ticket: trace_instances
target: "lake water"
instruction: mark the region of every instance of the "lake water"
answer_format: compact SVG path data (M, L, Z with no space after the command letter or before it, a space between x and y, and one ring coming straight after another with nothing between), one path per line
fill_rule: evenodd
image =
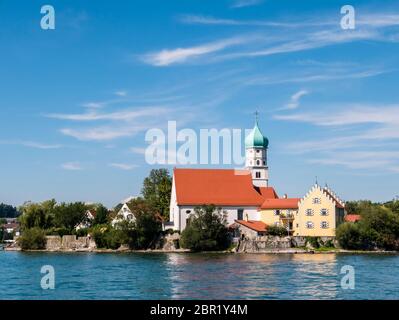
M399 299L399 255L355 254L216 254L150 254L128 253L113 254L79 253L38 253L0 252L0 299ZM40 283L42 276L40 272L42 265L52 265L55 271L55 290L42 290ZM341 268L346 265L354 266L355 273L355 290L345 290L341 288Z

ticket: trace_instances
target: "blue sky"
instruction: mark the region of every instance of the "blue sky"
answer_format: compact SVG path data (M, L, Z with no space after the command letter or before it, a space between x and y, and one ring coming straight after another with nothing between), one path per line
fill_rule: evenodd
M41 1L3 0L0 4L0 151L0 201L16 205L28 200L37 201L54 198L60 201L80 201L102 202L111 207L126 197L139 194L143 178L156 166L147 165L141 150L146 147L144 136L149 128L165 128L168 120L176 120L179 128L252 128L254 110L260 111L260 128L270 141L269 154L270 182L280 194L302 196L318 177L319 183L328 183L344 200L363 199L386 201L399 194L399 93L397 88L399 71L399 5L393 1L332 1L243 0L93 1L49 1L56 11L56 30L40 29ZM346 4L352 4L356 11L356 30L340 29L340 7Z

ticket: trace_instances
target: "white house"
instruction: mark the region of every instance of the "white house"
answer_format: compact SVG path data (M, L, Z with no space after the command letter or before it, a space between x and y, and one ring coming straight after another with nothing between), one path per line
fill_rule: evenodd
M128 203L124 203L120 210L118 212L114 219L113 219L111 223L113 227L114 225L118 223L124 221L134 221L135 219L135 217L133 213L130 208Z
M76 230L83 229L91 227L92 223L95 218L96 214L96 211L94 210L87 210L85 213L85 217L84 221L80 223L80 224L75 227Z

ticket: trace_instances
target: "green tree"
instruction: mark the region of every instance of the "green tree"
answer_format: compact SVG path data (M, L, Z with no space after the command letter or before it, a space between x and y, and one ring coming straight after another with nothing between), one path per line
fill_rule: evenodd
M5 203L0 203L0 217L7 218L14 218L18 217L20 213L19 212L16 208L10 205L4 204Z
M172 185L172 179L167 169L152 169L149 176L144 179L142 191L141 192L144 198L160 215L166 219L170 218L169 217L169 209L171 193Z
M195 208L194 214L190 219L188 224L182 233L181 238L181 246L194 251L204 251L221 250L226 249L229 245L229 235L221 209L211 205L205 205Z
M154 209L147 201L141 198L130 200L129 207L133 214L135 219L132 223L122 222L122 228L127 235L129 247L133 249L146 249L150 247L154 242L159 235L162 228L161 222Z
M106 224L108 221L108 210L104 205L100 204L95 208L96 214L93 223L93 225Z
M266 231L267 235L276 236L278 236L283 237L288 235L288 233L287 229L281 226L277 226L271 225L266 228Z
M36 227L37 228L46 229L50 228L54 226L54 210L56 206L56 201L53 199L39 203L26 202L18 209L22 214L18 218L22 229L28 229Z
M336 231L336 237L341 247L345 249L356 249L360 250L367 249L372 250L374 249L399 250L399 216L395 214L389 209L383 206L370 206L367 210L363 209L361 214L362 218L358 223L345 223L339 226Z
M85 217L86 217L85 213L87 209L86 205L81 202L76 202L74 203L62 203L54 208L54 222L56 227L68 229L70 232L79 224L84 221Z
M18 237L17 241L22 250L40 250L45 249L46 244L46 240L45 233L42 229L35 227L33 228L24 230L24 231L20 237Z

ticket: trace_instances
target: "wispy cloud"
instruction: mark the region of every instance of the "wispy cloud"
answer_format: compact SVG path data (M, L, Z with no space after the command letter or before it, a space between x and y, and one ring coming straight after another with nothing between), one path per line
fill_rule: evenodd
M63 120L78 121L96 121L101 120L124 121L129 121L145 116L151 116L154 114L163 114L169 111L164 107L152 107L137 107L130 109L124 109L119 111L109 112L100 112L96 110L92 110L88 112L76 114L47 114L46 117L51 118Z
M224 39L195 46L191 47L171 49L164 49L159 52L151 53L142 56L142 60L147 63L156 66L167 66L173 64L186 62L192 59L222 50L226 48L246 43L252 39L244 37L235 37L233 38Z
M338 165L353 169L377 168L383 170L397 172L395 168L399 168L399 152L393 150L390 146L384 148L384 144L399 144L399 105L389 105L375 106L359 105L352 105L340 106L338 111L332 112L339 107L331 107L327 110L314 113L295 113L288 115L274 115L275 118L281 120L308 123L312 125L333 128L341 127L345 129L341 132L336 130L324 130L322 135L327 137L310 140L295 141L286 146L287 151L298 154L307 154L312 155L308 162L326 165ZM328 137L331 133L334 137Z
M123 97L127 96L127 91L123 90L118 90L120 91L115 91L114 94L118 96Z
M13 145L19 145L32 148L39 149L47 150L48 149L58 149L62 147L62 145L58 144L46 144L38 142L30 141L14 140L0 140L0 144L6 145L4 144Z
M182 15L177 18L181 23L188 24L208 25L231 26L249 26L258 27L289 28L312 27L319 26L317 27L326 26L330 26L338 24L336 21L331 21L321 20L317 21L311 20L303 21L305 20L294 22L296 21L281 21L259 20L243 20L233 19L219 18L211 16L195 15Z
M285 107L281 108L281 110L288 110L297 109L299 106L300 101L301 97L305 96L305 95L309 94L309 91L307 90L299 90L299 91L292 95L289 102Z
M275 115L275 119L291 121L305 122L320 126L337 126L373 123L391 125L398 125L398 132L399 130L399 105L380 106L358 105L347 105L344 110L335 112L300 113L295 113L287 115Z
M310 72L296 71L293 73L272 75L268 76L262 75L252 75L241 80L246 86L273 85L289 83L298 83L298 84L315 82L340 80L347 79L361 79L378 76L387 73L392 72L392 70L387 70L376 68L372 68L363 69L346 67L346 69L340 68L328 68L324 67L323 70L317 70Z
M82 168L79 162L69 162L61 164L61 168L65 170L73 171L77 171L82 170Z
M144 128L140 127L122 126L123 127L113 126L101 126L103 127L86 128L76 129L68 128L64 128L59 131L63 134L75 138L81 141L108 141L113 140L118 138L129 137L141 131Z
M250 6L254 6L259 5L264 2L262 1L264 0L233 0L233 2L231 6L233 8L241 8Z
M139 166L134 164L118 163L110 163L109 166L112 167L119 169L128 171L131 170L132 170L138 167Z

